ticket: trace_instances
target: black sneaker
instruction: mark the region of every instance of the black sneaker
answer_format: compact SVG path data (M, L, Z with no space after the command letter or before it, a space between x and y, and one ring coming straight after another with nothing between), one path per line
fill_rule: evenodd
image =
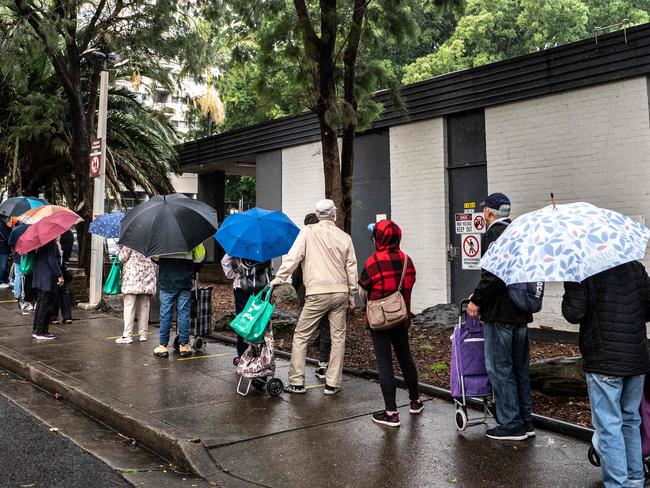
M315 377L321 380L325 380L326 378L327 366L329 365L326 363L319 363L319 367L315 370Z
M56 338L57 337L53 334L48 332L48 333L39 334L35 334L34 337L38 340L52 340Z
M327 395L333 395L339 392L340 391L340 387L331 387L333 386L326 385L324 389L324 394Z
M382 412L377 412L372 415L372 420L376 423L393 427L400 427L399 413L388 414L384 411L380 411Z
M486 434L488 438L496 440L509 441L519 441L527 439L528 437L524 428L515 431L515 430L506 429L500 426L499 426L486 430Z
M284 391L290 393L299 394L303 394L307 391L304 385L295 385L289 384L285 387Z
M528 438L537 436L535 431L532 422L530 423L526 423L524 427L526 434Z

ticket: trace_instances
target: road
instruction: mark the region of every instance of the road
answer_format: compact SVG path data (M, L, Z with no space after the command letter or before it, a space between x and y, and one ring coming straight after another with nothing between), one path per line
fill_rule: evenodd
M55 432L51 432L47 426L4 398L0 397L0 477L0 486L26 488L56 488L121 487L132 486L119 474L92 455L84 451L68 439Z

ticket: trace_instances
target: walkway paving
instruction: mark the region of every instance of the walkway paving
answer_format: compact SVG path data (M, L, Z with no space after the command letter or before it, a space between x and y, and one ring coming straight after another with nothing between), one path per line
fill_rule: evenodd
M101 314L75 310L76 321L72 325L51 327L58 339L42 343L31 339L31 315L23 315L14 304L6 302L8 294L0 294L0 363L48 388L64 387L70 401L83 408L96 409L95 416L149 445L159 451L169 447L159 444L176 438L198 456L197 467L207 459L221 469L213 479L224 486L257 486L280 487L294 486L415 487L599 487L600 472L586 461L587 443L539 430L536 438L522 443L501 443L485 439L483 426L477 426L459 434L454 427L454 408L444 400L428 399L423 415L409 416L407 394L400 389L398 396L403 425L398 430L373 425L368 415L382 407L381 393L376 383L354 377L344 377L343 391L334 396L323 396L322 387L308 367L308 394L274 397L255 392L244 398L235 393L238 378L232 372L232 347L210 342L204 357L158 359L152 356L157 329L151 328L152 342L115 345L114 340L122 331L121 320ZM286 381L288 362L279 359L277 375ZM137 430L138 426L154 426L155 430ZM153 436L154 431L166 435Z

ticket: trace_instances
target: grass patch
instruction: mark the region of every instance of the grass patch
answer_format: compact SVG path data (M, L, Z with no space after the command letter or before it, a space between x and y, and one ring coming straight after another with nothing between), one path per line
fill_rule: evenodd
M445 363L439 362L437 362L430 365L429 368L430 371L435 373L436 372L447 371L448 367Z

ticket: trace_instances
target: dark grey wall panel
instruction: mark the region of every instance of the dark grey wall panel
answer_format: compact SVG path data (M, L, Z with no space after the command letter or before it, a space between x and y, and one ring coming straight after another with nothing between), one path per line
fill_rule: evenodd
M211 206L217 210L219 222L222 222L225 217L225 173L221 171L214 171L216 172L198 174L198 190L197 199ZM206 262L213 262L222 258L222 251L218 243L213 239L206 243Z
M600 36L597 46L593 38L488 65L448 74L405 86L401 90L406 112L395 107L390 93L384 91L376 94L375 99L384 105L384 112L373 125L373 129L467 111L628 78L650 74L650 23L627 29L627 43L622 31ZM267 122L179 145L180 167L211 163L209 162L298 145L319 140L320 136L317 118L312 112L303 112L297 115Z
M367 225L375 220L377 214L386 214L390 219L391 207L390 184L390 161L389 134L387 129L358 136L355 141L355 163L354 170L352 220L352 234L360 271L368 257L374 250L374 245L367 230Z
M282 150L273 151L260 153L256 155L256 205L262 208L274 210L282 210Z

